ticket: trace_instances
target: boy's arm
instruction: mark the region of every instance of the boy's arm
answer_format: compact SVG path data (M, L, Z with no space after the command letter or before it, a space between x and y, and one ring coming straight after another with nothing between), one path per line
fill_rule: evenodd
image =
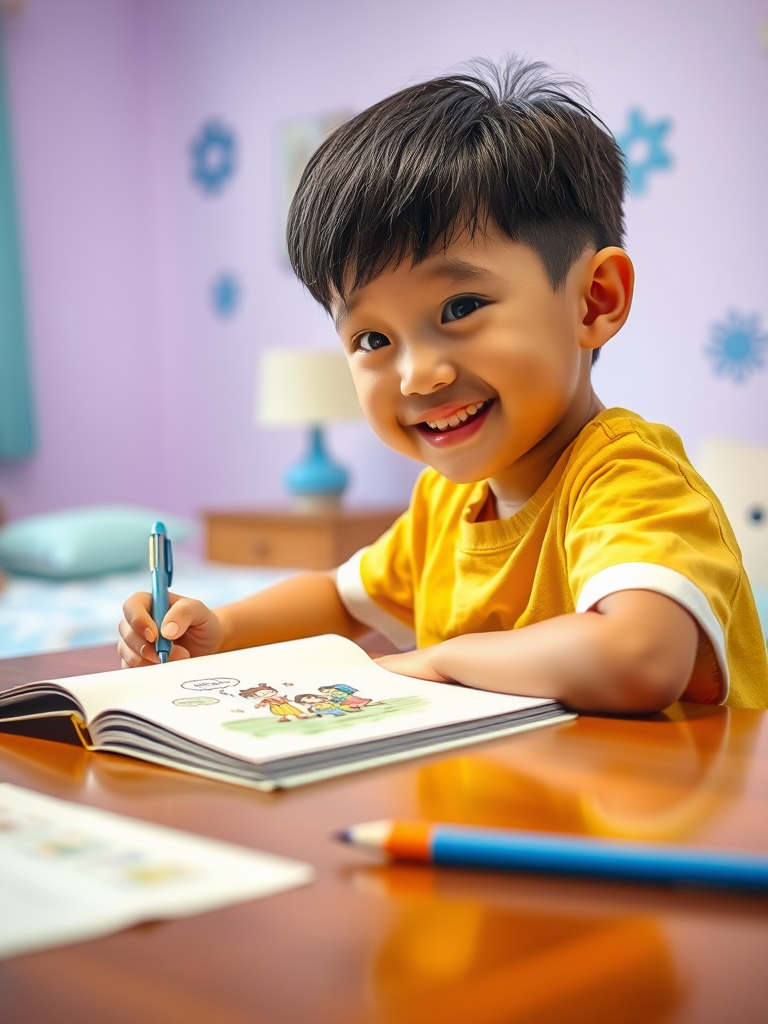
M222 638L218 650L224 651L329 633L336 633L354 640L362 636L369 630L351 617L340 600L333 573L316 572L292 577L242 600L217 608L216 613L222 628Z
M699 640L699 628L694 618L676 601L652 591L633 590L619 592L602 599L591 612L568 614L514 630L461 635L430 647L379 659L381 665L397 673L442 681L453 681L482 689L555 698L580 711L646 713L661 710L680 698L691 676Z
M307 573L286 580L240 601L212 610L196 600L171 594L171 605L162 624L162 634L173 642L171 660L328 633L337 633L354 640L369 631L349 614L340 600L333 573ZM124 603L124 619L119 624L120 640L118 650L124 667L135 667L159 662L153 645L158 631L150 615L151 594L137 592Z

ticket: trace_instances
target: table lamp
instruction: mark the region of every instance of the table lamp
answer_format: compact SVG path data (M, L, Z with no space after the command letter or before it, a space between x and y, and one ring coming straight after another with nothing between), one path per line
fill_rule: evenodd
M304 459L289 468L284 478L296 510L306 512L326 511L337 507L349 479L346 469L329 458L324 445L323 425L333 421L361 418L363 414L358 402L345 356L341 353L314 350L274 349L262 352L257 392L256 421L259 425L271 427L304 425L309 428L309 447Z

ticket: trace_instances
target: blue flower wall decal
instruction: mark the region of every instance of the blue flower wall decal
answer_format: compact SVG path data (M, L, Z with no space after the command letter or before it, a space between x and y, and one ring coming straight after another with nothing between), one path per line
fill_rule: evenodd
M669 169L673 164L672 156L664 146L665 137L672 127L672 120L663 119L652 122L646 120L642 111L636 108L630 110L628 116L628 126L624 132L617 137L617 142L624 153L627 163L630 190L637 195L643 194L647 188L649 175L653 172Z
M190 146L190 152L192 167L192 178L205 192L212 194L219 193L234 173L236 160L236 141L234 133L221 122L212 120L204 124Z
M709 346L704 350L712 358L715 372L720 375L730 375L737 383L742 383L755 371L764 367L763 353L768 345L768 334L763 333L758 314L742 315L735 311L730 311L723 322L714 324L711 333Z
M240 283L233 274L225 272L221 274L214 280L211 290L211 297L213 308L220 317L227 318L234 314L240 304L241 288Z

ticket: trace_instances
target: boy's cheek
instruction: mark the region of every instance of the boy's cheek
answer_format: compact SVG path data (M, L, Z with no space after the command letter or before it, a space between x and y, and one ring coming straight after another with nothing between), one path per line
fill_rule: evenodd
M424 462L425 458L410 430L396 422L393 426L383 429L378 429L372 422L371 425L380 440L391 449L409 458Z
M420 458L415 439L412 435L412 430L402 425L398 418L395 404L358 386L356 381L358 398L365 417L374 432L382 442L392 449L410 458Z

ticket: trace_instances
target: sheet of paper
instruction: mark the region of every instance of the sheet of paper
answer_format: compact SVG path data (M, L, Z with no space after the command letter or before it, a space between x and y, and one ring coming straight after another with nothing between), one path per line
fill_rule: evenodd
M380 668L355 644L338 636L323 636L133 670L62 681L78 696L91 722L95 713L107 707L120 708L214 748L258 762L460 722L466 722L534 707L547 701L442 684L397 675Z
M0 789L0 958L98 937L142 921L185 916L253 898L266 896L309 883L315 875L311 866L71 803L6 783Z

